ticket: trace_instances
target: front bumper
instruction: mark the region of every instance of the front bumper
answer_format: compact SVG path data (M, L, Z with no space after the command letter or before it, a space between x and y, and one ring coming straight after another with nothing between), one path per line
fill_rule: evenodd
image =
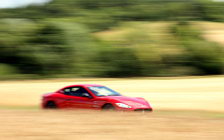
M146 112L152 112L154 110L151 108L149 109L136 109L133 111Z

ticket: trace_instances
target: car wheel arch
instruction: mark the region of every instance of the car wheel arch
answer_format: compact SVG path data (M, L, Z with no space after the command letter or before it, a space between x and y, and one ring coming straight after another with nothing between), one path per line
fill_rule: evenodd
M107 103L103 104L101 108L102 110L111 109L115 109L115 106L111 103Z
M51 109L55 108L59 108L58 107L55 101L54 100L50 100L48 101L47 101L44 107L47 108L53 108Z

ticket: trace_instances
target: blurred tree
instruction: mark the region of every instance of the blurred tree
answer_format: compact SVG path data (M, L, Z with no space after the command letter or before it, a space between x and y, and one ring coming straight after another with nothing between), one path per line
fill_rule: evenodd
M189 66L197 68L200 72L198 73L199 75L216 74L223 74L224 70L224 64L223 57L224 51L223 47L213 42L210 42L206 40L201 37L201 33L190 25L189 23L183 22L185 23L180 23L176 25L172 28L173 33L177 36L182 45L185 49L187 52L185 55L186 61L182 64Z
M23 46L24 51L21 53L26 56L27 54L37 60L40 68L36 73L43 74L56 74L61 73L63 72L63 68L66 62L66 55L69 51L66 47L66 41L63 30L56 26L48 23L45 23L30 35L30 37L27 41L27 43L24 48ZM30 71L35 72L34 70L30 70Z
M202 20L224 22L224 2L217 2L209 0L110 0L54 0L45 5L37 6L33 5L21 8L9 9L0 9L0 67L4 72L12 69L11 73L31 74L45 76L52 76L64 74L83 76L108 76L112 77L131 76L153 76L166 75L167 70L169 74L182 73L191 74L196 73L190 71L195 71L199 74L223 74L223 49L218 44L205 40L202 36L200 31L191 27L188 21L195 20ZM158 21L160 20L183 21L173 27L171 34L175 36L180 47L185 51L180 54L166 53L161 46L163 43L159 43L147 36L146 30L134 26L138 31L129 36L122 42L104 42L94 38L91 33L111 29L120 23L126 21ZM187 71L182 70L187 68Z
M99 72L99 76L110 77L123 77L136 76L140 76L142 75L141 68L141 64L132 49L128 48L105 48L105 49L100 51L98 57L97 55L96 61L100 63L100 67L98 67L100 74Z

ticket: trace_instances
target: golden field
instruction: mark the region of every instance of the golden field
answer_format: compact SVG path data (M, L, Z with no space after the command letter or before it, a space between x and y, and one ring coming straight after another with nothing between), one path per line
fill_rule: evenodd
M89 139L96 140L146 140L150 139L157 140L211 140L220 140L224 139L224 76L218 76L216 77L195 77L171 78L143 78L121 79L69 79L47 80L13 81L4 81L0 82L0 136L0 140L72 140L85 140ZM42 94L56 90L64 86L79 83L95 83L105 85L114 89L128 96L139 97L143 97L150 101L155 111L151 113L129 112L112 112L92 111L88 110L82 111L76 110L44 110L38 109Z
M38 107L40 104L42 94L55 91L63 87L68 85L88 83L100 84L105 85L127 96L138 97L143 97L147 99L152 105L156 110L166 109L181 110L200 110L213 111L224 112L224 76L219 76L217 77L202 77L194 78L196 77L173 78L172 79L166 78L143 78L121 79L70 79L48 80L22 81L6 81L0 82L0 105L2 108L7 107Z
M224 118L207 116L205 113L185 112L179 113L175 112L169 113L162 113L158 112L142 114L139 112L132 113L126 112L127 113L117 112L105 112L97 111L99 112L85 111L51 111L29 110L0 110L0 139L3 140L72 140L134 140L138 139L141 140L147 140L151 139L156 140L212 140L223 140L224 136Z

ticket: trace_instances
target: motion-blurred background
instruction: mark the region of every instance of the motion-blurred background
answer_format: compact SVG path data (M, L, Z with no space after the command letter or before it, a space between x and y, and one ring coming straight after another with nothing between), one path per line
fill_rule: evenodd
M224 73L224 1L220 0L50 0L0 0L0 79L20 79L62 77L134 77L157 76L175 76L198 75L219 75Z
M158 140L224 140L224 134L224 47L224 0L0 0L0 125L0 140L69 140L73 139L82 140L147 140L151 139ZM93 83L105 85L125 95L135 97L143 97L150 102L154 109L153 113L146 114L130 112L126 113L122 112L66 111L61 110L54 111L40 110L41 96L45 93L54 91L65 86L80 83Z

